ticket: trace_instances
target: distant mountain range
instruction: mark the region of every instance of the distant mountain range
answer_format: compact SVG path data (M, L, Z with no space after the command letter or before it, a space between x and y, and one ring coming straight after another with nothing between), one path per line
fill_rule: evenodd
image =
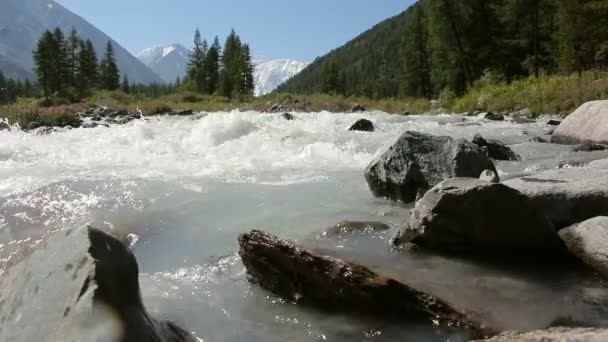
M140 61L147 65L150 69L162 77L165 82L174 82L178 76L182 79L186 76L188 62L190 51L180 44L169 44L167 45L157 45L153 47L145 49L136 55ZM308 63L287 59L274 60L258 59L252 61L255 68L254 76L255 78L255 95L259 96L267 94L273 91L281 84L296 75L308 65Z
M81 37L85 39L91 39L100 57L103 53L107 42L111 38L88 22L52 0L0 0L0 68L8 77L33 79L35 76L33 70L34 65L32 55L37 41L45 30L60 27L67 35L72 28L76 29ZM146 65L133 56L117 42L113 41L114 47L119 68L122 74L126 74L131 81L144 83L163 82L162 78L149 69Z

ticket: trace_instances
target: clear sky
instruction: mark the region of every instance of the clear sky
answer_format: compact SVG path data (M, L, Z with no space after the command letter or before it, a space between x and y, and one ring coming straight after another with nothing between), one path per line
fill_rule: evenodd
M157 44L180 43L187 47L191 46L194 29L199 27L203 36L210 40L217 34L222 40L233 27L244 41L250 43L254 54L272 58L290 58L309 62L350 40L379 22L404 11L415 0L306 0L300 1L284 0L83 0L55 0L90 22L135 54L143 49Z

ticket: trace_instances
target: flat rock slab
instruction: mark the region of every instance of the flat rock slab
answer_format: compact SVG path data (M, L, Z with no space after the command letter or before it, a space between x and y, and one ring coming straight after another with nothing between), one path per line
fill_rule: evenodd
M559 327L549 329L530 332L507 332L493 338L483 341L488 342L604 342L608 341L608 329L592 328L563 328ZM475 342L483 342L480 339Z
M517 190L530 197L534 206L538 209L552 222L557 230L594 217L608 215L608 170L601 167L603 162L591 163L589 167L573 168L568 168L543 172L529 176L507 180L504 184Z
M608 278L608 217L597 217L561 230L559 234L571 253L579 258L589 266Z
M255 230L239 237L241 259L246 267L251 281L286 299L313 306L325 311L349 313L371 314L389 317L401 317L410 321L418 321L430 324L434 322L470 330L473 335L485 335L493 333L491 329L480 323L480 318L460 311L439 299L419 291L389 277L378 274L364 266L315 253L287 242L264 232Z

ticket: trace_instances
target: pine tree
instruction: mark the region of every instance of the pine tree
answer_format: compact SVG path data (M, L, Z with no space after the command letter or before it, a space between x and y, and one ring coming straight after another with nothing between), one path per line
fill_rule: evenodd
M240 64L241 63L240 70L241 68L241 87L240 94L247 96L253 96L255 88L254 75L254 69L252 64L250 48L248 44L244 44L242 47Z
M338 93L339 88L339 77L338 68L334 60L330 60L325 63L323 70L322 92L328 94Z
M100 63L100 74L101 88L109 90L117 90L120 86L120 75L116 61L113 46L111 41L108 41L105 54Z
M66 52L67 76L67 81L68 85L74 89L78 86L77 81L79 70L79 56L81 44L81 41L74 27L71 32L66 44Z
M209 50L205 59L204 65L203 69L206 77L206 86L205 93L210 94L214 94L218 90L219 86L220 65L220 61L222 50L221 46L219 42L219 38L216 36L212 45Z
M240 61L242 58L242 45L239 37L233 29L228 37L227 37L222 58L222 69L220 73L220 92L223 96L232 97L239 93L241 80L241 65Z
M78 90L81 98L88 96L97 83L98 81L98 69L99 69L96 51L91 41L80 41L80 49L78 58L79 70L77 77Z
M208 46L207 41L202 39L199 29L197 28L195 32L194 40L194 44L188 65L188 77L191 81L195 83L196 89L201 92L206 88L205 82L204 65L206 57Z
M411 9L412 13L411 19L405 22L403 29L400 51L401 65L401 78L400 91L402 95L414 97L430 97L432 88L430 78L430 63L428 49L428 35L425 9L421 6L416 6Z
M35 66L35 71L37 75L39 83L43 90L43 96L47 99L54 94L57 75L54 63L55 62L54 47L56 44L54 34L47 29L39 40L33 55Z
M130 84L128 79L128 75L125 74L123 77L121 84L121 89L123 92L128 94L131 93L131 89Z
M66 96L65 91L66 87L69 82L69 70L65 36L62 30L58 27L53 31L54 41L53 48L52 50L56 77L54 86L54 90L58 93L59 96Z

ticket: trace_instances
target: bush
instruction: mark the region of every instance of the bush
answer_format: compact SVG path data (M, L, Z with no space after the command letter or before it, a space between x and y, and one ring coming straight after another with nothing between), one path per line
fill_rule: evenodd
M196 93L192 92L187 92L182 95L182 100L183 102L192 103L197 103L202 101L203 99L204 98L200 95Z

